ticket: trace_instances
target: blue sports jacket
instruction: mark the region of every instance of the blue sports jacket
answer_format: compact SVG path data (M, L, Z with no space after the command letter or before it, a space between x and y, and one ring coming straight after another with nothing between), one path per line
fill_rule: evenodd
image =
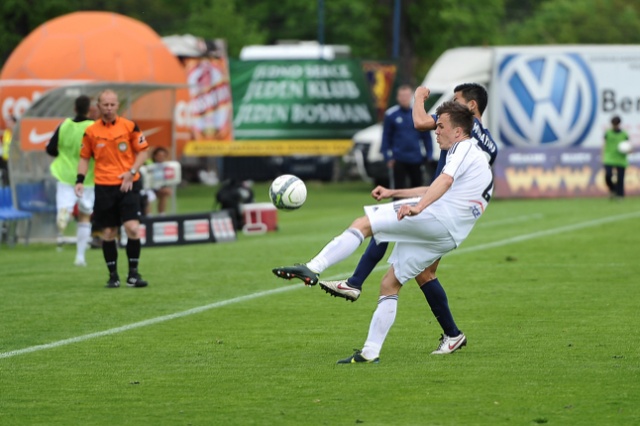
M428 159L432 158L433 149L431 136L429 131L421 132L415 129L414 126L411 109L404 109L397 105L390 108L386 111L383 123L383 132L381 148L381 152L387 162L392 159L402 162L414 164L421 163Z

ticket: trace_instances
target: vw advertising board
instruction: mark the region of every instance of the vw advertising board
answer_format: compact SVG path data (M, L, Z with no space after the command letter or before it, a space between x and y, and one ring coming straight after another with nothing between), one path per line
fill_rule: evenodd
M614 115L621 116L623 129L628 131L630 142L640 146L640 68L640 46L541 46L527 47L495 48L493 75L490 84L490 115L489 126L502 148L496 164L496 195L506 197L598 196L608 193L603 179L601 154L604 133ZM640 194L640 185L633 184L640 181L640 152L629 155L630 166L627 170L627 194Z

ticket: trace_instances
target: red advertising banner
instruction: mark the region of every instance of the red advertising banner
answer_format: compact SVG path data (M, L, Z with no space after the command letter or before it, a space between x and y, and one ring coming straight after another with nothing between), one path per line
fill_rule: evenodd
M192 135L195 140L233 140L232 115L232 103L229 73L226 58L217 58L190 58L185 60L185 66L188 73L188 81L191 98L190 102L191 122Z
M182 62L186 70L190 96L189 107L191 126L192 140L219 140L228 141L233 140L233 112L229 68L225 41L220 39L212 40L201 40L201 56L182 57Z

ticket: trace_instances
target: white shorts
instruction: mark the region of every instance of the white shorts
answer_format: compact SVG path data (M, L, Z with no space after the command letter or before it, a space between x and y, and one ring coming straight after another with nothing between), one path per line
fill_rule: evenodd
M418 215L404 218L399 222L397 218L397 208L404 203L415 203L420 199L408 199L397 202L378 205L365 206L365 212L370 221L373 232L373 236L377 242L397 242L388 261L394 268L395 275L399 282L403 284L415 277L444 255L456 248L456 243L448 231L427 208Z
M77 202L79 211L84 214L92 214L95 198L95 192L94 187L84 187L83 195L79 200L75 193L75 186L60 182L57 182L56 203L57 210L65 209L70 212L72 212L75 205Z

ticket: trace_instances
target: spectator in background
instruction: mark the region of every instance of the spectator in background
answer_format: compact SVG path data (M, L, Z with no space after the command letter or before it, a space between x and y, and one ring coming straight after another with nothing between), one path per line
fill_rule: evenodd
M16 120L14 116L10 115L5 117L5 123L6 127L3 132L2 141L2 154L0 160L0 174L2 179L0 183L4 186L9 186L9 178L8 165L10 146L12 140L13 128L16 124Z
M411 102L413 95L413 89L408 85L401 85L397 91L397 105L390 108L386 111L383 123L383 133L381 151L389 169L390 180L389 185L392 189L399 189L411 187L418 187L424 185L423 178L422 165L431 159L433 150L431 137L429 131L422 132L415 129L412 114Z
M173 194L172 188L168 186L163 186L153 190L155 194L157 201L157 212L160 216L166 214L167 207L167 203L170 198ZM158 164L165 162L169 159L169 153L167 149L163 147L158 147L154 149L152 155L152 159L153 163Z
M619 144L624 141L628 141L629 137L626 131L622 130L620 126L621 120L619 116L614 116L611 120L612 127L606 131L604 137L603 158L603 162L605 170L605 181L610 193L610 199L622 199L624 196L624 182L625 170L628 165L627 154L620 151ZM615 182L612 175L615 169L616 175Z
M46 152L55 158L50 166L51 174L57 179L56 200L57 215L56 220L58 231L58 247L62 246L64 233L76 204L78 205L78 216L75 266L86 266L85 252L91 242L91 225L90 221L95 199L94 184L94 160L90 161L84 182L85 188L81 198L77 198L74 189L78 167L83 136L86 128L95 122L88 117L91 101L89 97L84 94L75 99L75 109L76 115L74 119L66 118L56 130L46 146Z
M141 247L139 218L141 214L140 192L141 188L139 169L147 158L148 144L143 134L134 122L118 115L119 103L117 94L112 90L107 89L98 96L98 107L102 117L86 129L83 139L75 188L76 196L82 197L84 190L84 183L91 158L95 158L95 189L94 220L97 228L102 229L102 248L104 257L110 276L107 284L107 288L119 288L120 284L117 266L118 255L116 241L119 228L123 224L128 238L126 248L129 271L126 283L130 287L145 287L149 284L141 278L138 270Z

